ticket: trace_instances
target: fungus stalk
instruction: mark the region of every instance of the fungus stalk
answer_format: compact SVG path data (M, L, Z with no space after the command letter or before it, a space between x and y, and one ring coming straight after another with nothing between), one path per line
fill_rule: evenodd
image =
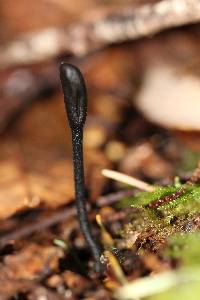
M83 234L92 254L95 261L95 271L100 273L101 267L100 258L101 252L99 247L94 238L92 234L91 227L88 218L86 207L85 187L84 176L83 151L83 128L85 123L87 112L87 95L85 83L82 75L78 69L72 65L66 63L62 63L60 67L60 75L62 87L64 95L64 99L69 125L71 129L72 140L74 173L75 193L76 203L78 216L81 229Z

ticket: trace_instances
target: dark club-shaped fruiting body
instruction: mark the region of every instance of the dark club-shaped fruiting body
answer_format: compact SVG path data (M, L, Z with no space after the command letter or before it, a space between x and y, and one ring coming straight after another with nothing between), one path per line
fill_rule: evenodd
M86 205L84 175L83 152L83 129L85 122L87 114L87 93L85 83L82 75L78 69L74 66L66 63L62 63L60 67L60 75L64 96L64 100L69 123L71 130L72 137L73 157L74 172L75 186L75 192L77 211L82 232L95 260L95 271L100 272L101 268L100 257L101 253L100 249L93 236L87 214Z

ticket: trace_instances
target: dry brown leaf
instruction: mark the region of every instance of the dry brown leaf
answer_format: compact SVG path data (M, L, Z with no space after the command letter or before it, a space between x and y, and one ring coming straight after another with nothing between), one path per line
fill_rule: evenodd
M74 191L73 174L71 158L71 138L67 129L63 104L61 97L47 101L36 103L24 114L14 129L12 134L1 142L0 167L0 219L6 218L19 210L27 208L35 207L42 204L52 208L65 204L74 199ZM101 168L108 167L108 163L104 156L97 151L91 151L87 150L85 154L86 172L87 182L90 186L91 194L92 198L96 198L100 193L105 180L101 175Z
M66 285L67 286L76 294L80 293L83 289L87 289L90 285L91 282L86 280L87 279L82 276L68 270L64 272L62 276L64 281Z
M6 267L6 269L1 266L0 281L1 285L0 298L2 300L6 300L8 299L19 290L25 290L31 287L31 285L30 281L24 280L13 280L8 276L6 271L7 269Z
M5 268L7 268L7 275L11 278L16 280L20 280L24 279L29 280L35 279L38 276L43 272L45 268L49 268L55 270L57 269L59 263L59 259L62 257L63 253L59 248L52 246L47 246L34 244L30 244L26 247L22 247L24 248L16 254L6 256L4 260Z

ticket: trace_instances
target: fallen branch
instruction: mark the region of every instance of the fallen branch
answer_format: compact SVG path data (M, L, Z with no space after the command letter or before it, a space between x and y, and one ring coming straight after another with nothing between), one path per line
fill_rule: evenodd
M107 11L96 12L90 13L90 16L84 16L84 21L66 28L48 28L37 33L28 34L20 37L6 46L0 48L0 64L1 68L21 64L27 64L39 62L52 58L64 53L70 54L76 56L83 56L90 52L101 48L107 45L136 39L142 37L154 34L165 29L198 22L200 21L200 0L164 0L159 2L144 5L138 8L128 7L120 8Z

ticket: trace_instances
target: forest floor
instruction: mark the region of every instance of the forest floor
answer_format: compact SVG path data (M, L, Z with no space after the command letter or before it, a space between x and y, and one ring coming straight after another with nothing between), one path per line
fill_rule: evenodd
M191 104L199 90L200 77L199 40L199 25L191 25L182 28L165 31L153 37L111 46L80 58L76 58L65 55L41 63L4 69L0 74L1 91L0 134L0 265L0 300L73 300L140 299L155 300L198 299L199 292L200 256L199 252L200 240L200 172L198 165L200 158L200 140L195 121L198 117L192 104L183 128L180 113L188 108L181 103L182 92L174 83L181 77L184 81L185 93L191 94ZM71 155L71 136L66 124L65 110L58 73L59 63L63 60L76 64L82 71L86 80L88 92L88 115L84 133L84 152L87 195L89 217L95 234L104 249L102 260L104 264L104 272L100 278L94 273L92 257L80 231L74 200L73 173ZM142 188L136 184L126 183L111 179L101 173L105 169L114 170L145 182L147 187ZM154 85L151 80L154 75L156 82L156 91L167 91L158 100L155 107L149 99L141 108L142 99L154 98ZM163 117L168 99L173 99L173 111L169 109ZM161 81L158 74L162 74Z

